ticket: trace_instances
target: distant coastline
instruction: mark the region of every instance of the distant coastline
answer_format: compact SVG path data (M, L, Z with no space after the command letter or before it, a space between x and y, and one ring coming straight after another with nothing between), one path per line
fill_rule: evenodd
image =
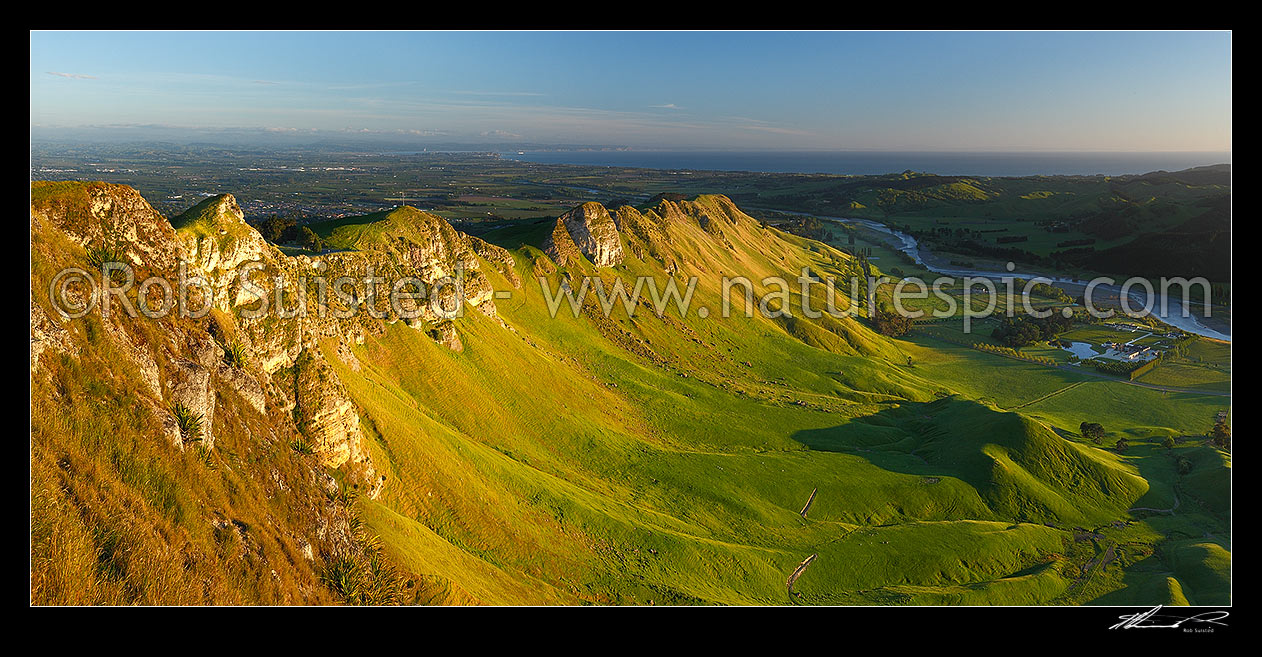
M505 159L544 164L565 164L673 170L698 170L851 175L874 175L903 172L907 170L945 175L983 176L1127 175L1163 170L1172 171L1231 162L1231 152L1118 152L966 152L772 151L560 150L499 152Z

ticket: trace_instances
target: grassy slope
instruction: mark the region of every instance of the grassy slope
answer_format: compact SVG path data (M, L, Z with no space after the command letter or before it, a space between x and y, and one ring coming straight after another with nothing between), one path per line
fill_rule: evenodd
M110 321L93 314L64 325L75 354L46 355L40 374L31 381L31 599L34 604L267 604L332 603L336 599L321 581L317 564L300 556L299 538L307 535L327 501L323 492L309 484L319 467L314 457L294 453L288 446L289 436L276 436L263 416L239 401L234 391L221 387L213 429L217 439L214 451L174 449L164 438L158 415L130 361L107 334L120 332L139 344L159 344L168 337L202 330L196 321L172 317L161 322L121 321L117 312ZM85 251L58 231L45 226L31 234L32 302L54 317L45 289L56 272L65 267L90 268ZM88 184L32 184L33 205L86 212Z
M1137 460L1061 438L1038 420L1064 428L1103 415L1110 430L1130 429L1133 406L1115 408L1093 401L1105 394L1162 409L1137 431L1190 434L1210 416L1196 399L1160 400L1144 391L1100 380L1097 391L1065 400L1076 388L1033 405L1034 420L942 394L956 393L1007 407L1039 398L1076 381L1043 368L974 352L881 339L852 319L835 328L743 317L710 320L639 312L635 318L572 317L564 304L556 320L549 318L532 267L544 226L512 228L487 237L514 251L525 287L497 306L515 334L475 312L457 321L466 351L454 354L400 324L355 350L364 366L358 373L330 358L363 414L392 484L366 517L408 567L432 584L436 602L788 603L784 580L805 555L821 554L796 585L804 602L1043 603L1061 599L1072 584L1071 527L1125 518L1128 506L1155 498ZM717 308L716 271L741 272L753 279L831 264L815 245L751 225L723 228L734 249L724 249L696 226L678 226L671 242L701 278L697 295ZM628 256L626 265L596 272L583 262L570 271L622 278L629 290L636 274L661 274L659 265ZM374 229L343 221L335 233L359 236ZM814 489L819 492L806 521L796 514ZM916 367L904 367L906 353L916 355ZM510 287L491 271L496 290Z
M863 320L800 321L653 316L549 315L534 275L559 276L535 265L544 225L515 227L489 237L514 251L525 287L497 305L511 332L476 311L456 321L466 350L456 354L400 323L353 349L363 366L357 371L328 358L359 408L375 461L389 482L379 501L360 500L360 514L413 582L415 599L435 603L848 603L988 604L1221 602L1227 599L1230 579L1230 462L1222 453L1189 441L1168 453L1158 447L1163 436L1203 434L1224 399L1160 393L993 356L930 339L888 340L871 333ZM215 417L218 445L210 460L155 444L154 420L135 405L137 375L105 365L118 361L95 323L73 325L81 359L61 359L32 392L32 594L37 601L147 603L334 601L313 565L297 555L294 534L309 526L324 493L296 486L281 495L270 482L311 477L311 459L288 450L285 437L259 442L264 418L229 401ZM722 228L730 249L692 222L680 221L668 237L684 272L701 276L697 295L717 309L718 272L794 277L802 266L837 275L850 265L824 246L744 222ZM32 234L32 290L44 289L57 268L84 262L84 251L54 234ZM1085 420L1103 422L1112 440L1126 435L1133 447L1121 456L1063 433ZM662 277L661 263L629 256L625 265L597 272L584 262L568 269L630 284L639 273ZM34 187L33 199L73 205L84 189ZM362 219L339 222L354 246L376 229ZM820 555L796 583L797 599L784 589L787 575L811 553ZM208 530L207 513L240 522L245 534ZM496 290L512 287L490 266L484 269ZM1107 553L1115 557L1084 578L1079 573ZM1193 470L1179 475L1175 458L1186 453ZM721 202L701 198L700 207L717 215ZM1126 511L1135 506L1170 509L1177 513ZM818 490L805 520L797 511Z

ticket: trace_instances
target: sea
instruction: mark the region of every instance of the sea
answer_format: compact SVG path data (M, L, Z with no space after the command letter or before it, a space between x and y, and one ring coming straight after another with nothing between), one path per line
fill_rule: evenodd
M1181 170L1199 166L1231 163L1231 152L911 152L875 151L698 151L676 150L501 151L501 157L533 163L644 168L666 170L746 171L751 172L856 175L874 175L911 171L944 175L993 176L1119 175Z

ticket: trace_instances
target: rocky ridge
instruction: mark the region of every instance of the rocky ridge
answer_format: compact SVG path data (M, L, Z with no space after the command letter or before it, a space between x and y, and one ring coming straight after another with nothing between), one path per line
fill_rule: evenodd
M191 323L162 318L142 327L143 318L116 312L102 322L107 334L139 374L149 394L145 402L160 419L170 441L182 449L192 440L207 449L214 449L216 407L228 394L250 411L289 421L326 467L343 469L371 498L379 494L384 482L371 461L357 412L325 358L321 343L328 343L340 357L351 352L345 347L384 330L385 323L403 320L456 351L462 348L457 329L447 314L463 310L452 290L451 277L459 277L465 304L495 317L492 289L481 269L486 264L519 286L511 253L454 229L443 219L405 207L355 250L317 255L285 255L248 224L235 198L228 194L209 198L168 222L133 189L119 185L93 183L45 194L32 193L32 234L56 241L64 239L89 251L105 246L136 271L136 280L151 274L188 282L187 307L203 319ZM45 309L33 296L31 307L31 372L37 376L41 361L57 353L74 353L74 340L66 328L70 319ZM380 298L370 314L366 271L385 278L414 277L430 287L447 284L437 311L430 302L408 300L396 309ZM201 430L195 436L180 427L175 406L201 418ZM320 291L316 279L346 279L342 295Z

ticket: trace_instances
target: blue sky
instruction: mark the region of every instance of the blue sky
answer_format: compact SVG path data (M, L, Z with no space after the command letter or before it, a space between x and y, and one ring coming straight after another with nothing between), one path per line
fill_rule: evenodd
M872 32L352 32L31 32L31 127L160 125L187 128L261 128L279 133L396 134L453 141L611 144L645 148L782 148L786 149L1228 151L1231 137L1231 41L1225 32L1064 32L1060 33Z

